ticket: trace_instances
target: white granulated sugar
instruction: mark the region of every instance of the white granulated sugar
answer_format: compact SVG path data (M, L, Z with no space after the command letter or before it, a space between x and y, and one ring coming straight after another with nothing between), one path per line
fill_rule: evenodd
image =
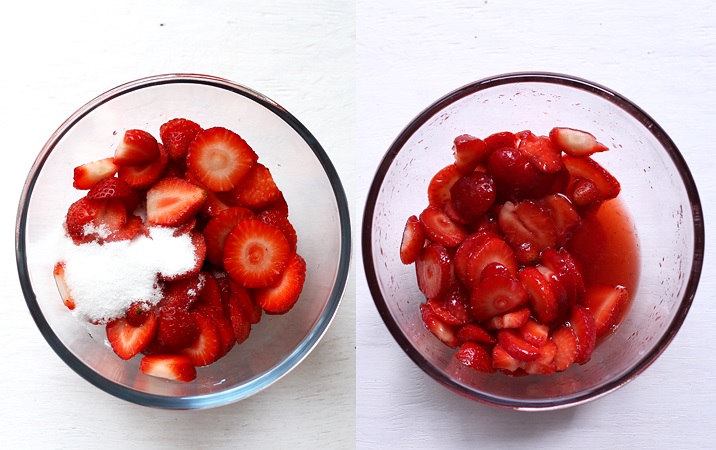
M66 280L76 305L74 312L89 321L102 321L122 317L133 302L140 301L156 304L161 298L161 289L157 279L159 274L169 277L180 275L192 269L196 263L195 249L188 234L184 233L174 237L175 228L151 227L148 236L142 234L130 241L107 242L102 245L95 243L75 245L68 239L61 251L60 260L64 260Z
M105 239L111 235L111 231L106 224L100 224L98 227L91 222L84 225L83 230L84 235L87 236L96 235L101 238Z

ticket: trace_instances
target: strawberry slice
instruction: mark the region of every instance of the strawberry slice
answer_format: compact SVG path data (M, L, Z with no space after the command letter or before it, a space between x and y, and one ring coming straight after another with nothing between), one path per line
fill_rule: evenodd
M152 311L152 307L146 302L138 301L132 303L128 309L125 315L125 319L128 325L135 327L140 327L150 316L154 316L154 313Z
M439 243L447 247L454 247L460 244L466 238L468 234L464 227L452 221L442 209L432 206L428 206L420 215L419 220L422 225L426 235L431 241Z
M507 200L518 201L536 196L532 193L540 183L541 178L538 171L523 154L513 148L504 147L495 150L490 153L487 160L487 169L493 180L496 188L498 201L503 202Z
M521 309L492 317L486 324L487 328L493 330L512 328L510 329L517 329L526 324L530 317L530 308L521 308Z
M622 286L615 286L604 284L595 283L587 286L585 295L583 300L583 304L595 318L596 332L598 338L614 330L621 318L628 303L629 294L627 289Z
M481 281L483 272L490 264L497 263L505 267L512 275L517 273L518 267L518 263L513 250L505 241L497 237L487 237L475 251L471 252L467 259L465 276L466 278L465 284L469 287L473 288Z
M254 213L247 208L239 207L229 207L210 219L203 230L207 248L206 258L213 264L218 267L223 267L224 253L224 246L228 235L234 227L244 220L254 217Z
M522 283L528 294L530 307L536 319L545 324L549 324L556 320L559 314L559 302L550 282L538 268L534 267L523 267L518 273L518 278Z
M298 239L295 229L289 220L287 216L278 211L270 210L260 212L256 217L261 221L278 229L281 231L288 241L291 252L296 252Z
M289 259L283 272L279 278L273 285L263 288L259 288L254 291L254 298L257 304L268 314L285 314L295 305L302 291L306 278L306 264L304 259L300 255L293 253Z
M422 320L427 329L444 344L452 348L456 348L458 344L455 327L452 326L445 323L441 320L439 318L430 307L425 304L421 304L420 307Z
M590 157L584 157L578 158L568 155L564 155L563 161L572 179L580 178L590 180L596 187L603 201L617 197L620 191L620 185L617 179L610 173Z
M130 195L134 192L131 187L121 179L114 177L108 177L97 182L88 192L87 197L94 200L108 199L125 197Z
M114 154L114 163L119 166L139 166L151 163L159 158L160 153L156 139L149 133L143 130L135 129L131 129L126 131Z
M558 247L564 246L581 224L581 218L579 214L572 205L568 198L560 194L553 194L544 197L540 203L544 209L548 211L553 221L555 231L556 243Z
M557 148L571 156L576 157L586 157L598 152L608 151L608 147L598 142L594 135L585 131L563 127L555 127L550 131L549 136L550 140L554 143Z
M571 327L567 326L563 326L555 330L552 334L551 339L557 347L557 351L554 358L555 370L558 371L563 371L565 370L574 363L578 354L578 345L577 338Z
M167 351L174 352L192 345L199 335L200 331L198 324L192 314L185 309L180 307L164 307L159 310L156 340L161 347Z
M497 342L509 355L521 362L527 362L534 361L539 358L540 354L539 349L525 341L516 330L510 329L502 329L497 332Z
M233 347L236 343L236 338L234 332L233 326L228 316L225 315L221 309L218 310L206 304L202 303L194 306L192 310L211 318L216 326L219 337L220 347L215 359L218 360L227 354Z
M452 274L452 267L449 255L445 247L438 243L431 243L423 249L423 251L415 264L417 281L419 289L428 299L435 298L440 298L446 294L450 285Z
M517 149L518 140L515 134L511 132L506 131L492 134L485 138L486 151L488 154L493 151L503 148Z
M126 240L131 240L145 231L144 224L142 218L133 214L127 216L126 221L120 229L112 232L108 237L104 239L104 242L112 242Z
M247 289L239 285L239 284L227 277L229 280L229 287L230 291L229 295L233 297L232 300L238 304L243 313L245 319L252 325L259 323L263 314L263 310L256 300L254 295ZM225 304L225 313L229 313Z
M160 139L167 150L170 157L175 160L186 158L191 143L198 133L202 131L201 126L190 120L182 118L175 118L161 125L159 131Z
M191 143L186 158L188 170L203 184L213 191L218 192L228 191L234 188L247 174L258 158L256 154L246 142L237 134L230 130L220 127L214 127L199 132Z
M288 205L283 193L280 193L278 198L264 208L262 212L280 214L284 216L288 217L289 214Z
M567 306L559 305L565 311L573 305L581 302L585 292L585 287L583 278L575 260L569 252L565 249L556 250L552 248L548 248L543 251L540 258L542 265L550 269L565 289Z
M490 320L492 317L515 310L526 304L528 300L528 296L527 292L519 281L515 278L498 275L483 278L471 292L471 311L475 319L479 322Z
M492 358L490 352L484 347L473 342L464 342L455 353L454 356L459 362L468 367L470 367L482 373L494 373L495 370L492 364Z
M236 186L222 197L228 202L234 205L247 207L255 211L260 211L278 199L281 194L273 178L269 169L261 163L256 162Z
M143 357L140 363L140 371L145 374L156 377L177 381L189 382L194 380L197 374L196 369L188 357L181 355L155 355Z
M159 151L159 157L152 162L147 164L134 166L123 166L118 169L117 176L128 184L132 188L140 190L147 189L159 180L164 174L167 168L169 159L168 153L162 144L158 145Z
M512 373L518 371L521 367L522 363L512 356L498 343L493 347L492 352L492 366L497 369L498 369Z
M147 222L154 225L167 226L177 226L193 218L201 208L207 196L205 190L181 178L168 177L159 181L147 191L146 208Z
M190 345L179 350L179 354L189 357L194 366L205 366L210 364L217 360L221 349L221 337L217 325L211 317L199 311L192 311L190 313L198 327L199 332L196 340Z
M530 200L525 200L519 203L506 202L500 210L499 217L499 226L507 242L515 252L518 262L524 265L531 265L537 262L542 251L546 248L556 246L556 231L552 216L537 203Z
M229 319L232 326L236 344L241 344L248 338L251 330L251 325L245 306L246 298L250 299L250 294L245 288L231 281L231 293L225 304L225 314Z
M533 319L529 318L522 326L519 331L521 337L527 342L536 347L540 348L548 341L550 328L546 325L541 324Z
M449 314L460 324L465 324L472 321L472 316L469 310L470 306L470 296L468 291L464 285L458 280L453 280L444 298L442 303Z
M453 150L455 161L455 165L460 173L467 174L475 170L477 166L484 163L487 155L487 148L485 142L480 139L470 135L465 134L459 136L454 139Z
M90 162L74 168L73 179L73 185L76 189L85 190L90 189L97 183L103 179L114 176L120 168L114 163L113 159L112 157Z
M74 310L76 306L75 302L71 295L69 287L66 281L65 268L65 262L59 262L54 265L53 274L55 281L57 287L64 304L69 310Z
M556 371L556 367L554 363L554 359L558 350L556 345L552 341L548 341L538 348L539 355L538 358L533 361L524 364L523 368L527 374L551 375Z
M457 339L459 343L469 342L473 342L485 344L493 344L497 341L492 335L479 325L475 323L468 323L459 328L457 335Z
M482 172L474 171L459 178L453 185L450 190L451 198L451 204L455 209L459 216L470 222L477 220L491 208L496 198L496 192L495 185L489 174Z
M584 364L588 362L596 345L596 326L594 316L583 305L575 305L572 309L571 314L569 319L569 323L576 337L578 346L578 352L574 362L580 364Z
M420 255L425 244L426 236L418 218L414 215L408 218L403 233L400 248L400 258L402 263L408 265L414 263Z
M126 319L122 318L113 320L107 324L106 329L107 338L114 352L121 358L125 360L130 359L142 351L154 338L158 330L158 325L156 317L153 312L147 311L144 320L140 326L131 326Z
M462 175L455 164L450 164L437 172L430 181L428 187L428 197L429 205L439 208L443 206L444 202L450 199L450 190L454 184Z
M591 180L579 177L575 177L571 182L567 189L567 193L576 207L583 209L597 209L605 200L594 182Z
M248 288L268 287L277 282L285 268L290 256L290 248L288 242L281 231L256 219L247 219L236 225L226 238L224 249L224 268L231 277L240 284Z
M467 266L471 254L481 248L488 237L492 237L502 239L499 235L489 230L480 230L468 236L458 247L454 257L454 263L455 273L460 281L467 285L468 281L468 271Z
M518 150L522 154L539 170L546 173L556 173L561 169L563 164L561 151L553 144L549 137L543 136L537 136L527 130L516 134L519 140Z

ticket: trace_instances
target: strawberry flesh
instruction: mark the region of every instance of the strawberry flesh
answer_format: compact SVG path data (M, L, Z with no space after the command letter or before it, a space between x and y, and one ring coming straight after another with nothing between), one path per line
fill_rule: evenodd
M189 382L194 380L197 376L196 369L192 363L190 358L182 355L154 355L143 357L140 363L140 370L143 374L175 381Z
M234 188L247 174L259 157L256 154L241 136L223 127L214 127L199 132L190 144L186 160L189 171L203 184L213 191L218 192L228 191Z
M114 163L119 166L139 166L151 163L159 158L160 154L157 141L151 134L143 130L131 129L126 131L121 142L115 150L114 159Z

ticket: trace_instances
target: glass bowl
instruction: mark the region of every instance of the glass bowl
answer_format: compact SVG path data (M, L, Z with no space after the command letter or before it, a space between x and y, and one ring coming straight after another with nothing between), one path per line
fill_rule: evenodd
M640 374L664 351L683 323L694 297L701 271L704 251L704 229L702 211L697 189L685 162L674 143L649 115L621 95L595 83L566 75L547 73L513 73L473 82L442 97L414 118L391 145L380 164L369 191L363 219L362 248L367 281L377 309L390 332L409 357L427 374L451 390L475 400L500 407L527 410L555 409L587 402L615 390ZM427 207L427 186L433 175L441 168L453 162L452 145L454 137L466 133L483 138L495 132L529 130L545 136L556 125L589 131L611 150L592 156L620 180L622 188L620 196L630 213L639 241L641 271L637 291L628 314L618 328L596 348L589 363L549 376L534 375L519 377L485 374L452 362L454 351L432 336L420 319L419 305L426 299L418 290L414 265L404 266L399 259L399 248L406 219Z
M347 200L340 179L324 150L311 133L292 115L275 102L252 90L227 80L209 76L190 74L169 74L140 79L117 87L99 96L82 107L63 123L44 146L29 173L20 201L16 227L16 255L20 281L29 310L42 334L61 359L90 383L119 398L142 405L172 409L192 409L218 406L241 400L267 387L285 375L306 357L325 333L335 315L344 291L349 270L351 238ZM298 251L307 262L307 279L301 297L295 307L284 316L264 316L259 324L253 326L249 339L211 366L198 368L197 380L189 383L173 382L145 375L138 370L140 356L125 362L116 356L108 345L103 326L93 326L75 318L61 302L52 273L57 256L53 249L68 206L86 192L72 188L73 167L113 155L115 146L128 128L141 128L158 137L159 126L175 116L189 118L204 127L223 126L239 133L254 149L271 172L289 205L291 221L298 235Z

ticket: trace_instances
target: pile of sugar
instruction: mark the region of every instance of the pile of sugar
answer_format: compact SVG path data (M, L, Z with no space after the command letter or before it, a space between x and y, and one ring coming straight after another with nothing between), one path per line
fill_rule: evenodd
M70 241L62 248L60 258L65 264L65 278L71 294L76 306L74 312L88 321L103 321L122 317L133 302L140 301L156 304L161 298L162 292L158 280L160 274L165 277L173 277L187 272L195 266L196 262L195 248L188 233L184 233L174 237L175 228L159 227L151 227L147 236L141 234L134 239L101 244L91 243L76 245Z

